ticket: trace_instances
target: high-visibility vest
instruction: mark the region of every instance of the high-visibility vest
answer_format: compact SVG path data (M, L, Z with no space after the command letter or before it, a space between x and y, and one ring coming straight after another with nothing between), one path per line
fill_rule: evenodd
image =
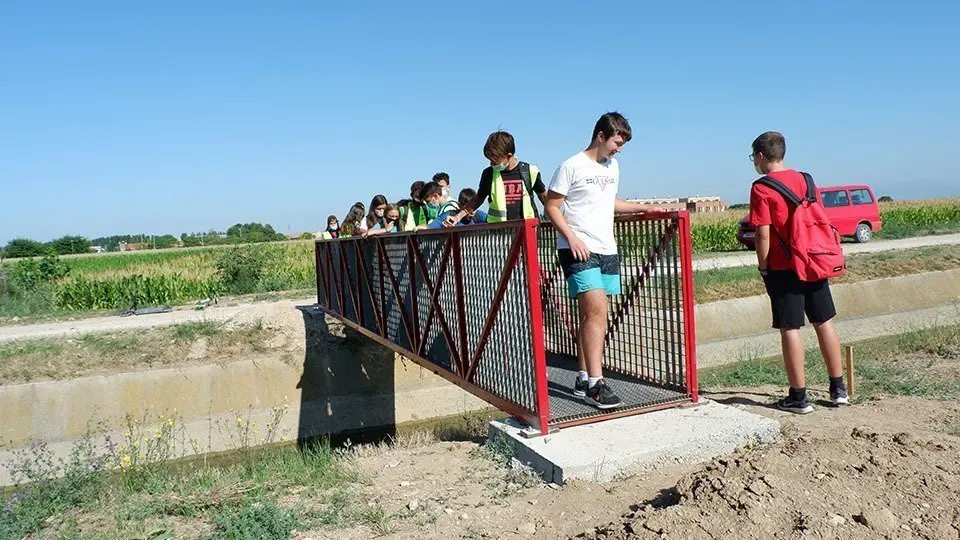
M404 226L404 230L411 231L415 229L418 226L427 224L427 218L425 206L411 202L406 205L402 209L405 215L403 216Z
M489 201L489 210L487 216L487 222L501 222L507 220L507 197L505 185L500 172L494 169L492 173L492 178ZM523 182L522 191L522 214L524 219L539 218L538 212L533 202L533 183L539 174L539 170L536 166L523 162L518 162L518 168Z

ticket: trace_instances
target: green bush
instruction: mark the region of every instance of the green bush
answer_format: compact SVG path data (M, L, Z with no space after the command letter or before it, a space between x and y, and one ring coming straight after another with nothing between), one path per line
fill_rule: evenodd
M277 250L262 246L245 245L227 249L219 253L216 260L216 264L222 284L227 291L234 294L247 294L257 291L266 273L267 267L273 265L281 258Z
M301 520L293 510L279 508L271 502L259 502L238 508L221 511L213 517L216 529L210 540L285 540L289 539L293 530Z

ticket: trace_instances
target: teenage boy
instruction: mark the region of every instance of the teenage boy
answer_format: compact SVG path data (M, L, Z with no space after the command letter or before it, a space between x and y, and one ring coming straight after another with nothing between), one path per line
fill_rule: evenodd
M768 186L754 183L750 197L750 222L756 229L756 252L759 270L771 303L773 327L780 331L783 358L790 388L788 395L776 402L779 409L804 415L813 411L806 393L804 366L804 349L799 330L804 324L804 313L814 326L830 380L829 392L832 401L836 406L848 404L848 398L843 379L840 344L833 322L836 312L827 279L816 282L801 282L795 271L791 269L788 252L791 243L789 222L792 211L791 206L783 196ZM786 149L784 136L777 132L765 132L753 141L750 158L757 173L771 178L783 184L800 198L807 194L806 180L802 174L785 166L783 162Z
M426 225L428 221L425 206L420 198L420 193L425 185L423 181L414 181L410 188L410 199L402 201L399 204L401 211L401 218L404 224L403 229L409 231L415 230L419 226Z
M444 195L443 187L439 183L431 182L423 187L420 193L420 197L426 208L426 213L429 221L427 225L417 227L417 229L430 228L436 228L440 226L444 223L444 218L439 216L455 214L460 208L457 201Z
M449 217L444 222L444 226L453 226L478 208L485 198L489 200L489 208L487 214L487 222L499 222L507 220L535 218L540 217L532 197L535 192L543 205L546 200L546 190L539 170L536 166L518 160L515 156L516 150L514 137L510 133L501 130L490 134L483 148L483 153L491 165L482 171L476 197L461 208L460 212Z
M565 161L556 171L549 187L545 209L557 232L560 263L572 297L577 300L579 315L579 329L577 335L579 370L572 392L599 408L608 409L621 405L621 401L602 379L602 360L607 323L608 295L620 294L619 260L614 231L614 214L619 213L644 213L645 207L616 198L620 177L618 161L614 157L633 136L627 119L615 111L601 116L595 125L588 148Z
M440 185L443 190L444 197L451 197L450 178L449 174L445 172L441 171L433 175L432 181Z

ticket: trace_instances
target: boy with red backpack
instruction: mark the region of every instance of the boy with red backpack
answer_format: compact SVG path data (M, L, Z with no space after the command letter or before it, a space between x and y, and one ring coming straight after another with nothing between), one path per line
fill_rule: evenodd
M814 326L830 380L829 392L832 403L837 406L849 403L843 379L841 347L833 322L836 313L827 278L840 276L845 270L839 236L830 224L817 197L812 178L807 174L790 169L783 164L786 148L784 136L776 132L765 132L753 141L750 157L757 172L764 176L753 183L750 200L750 223L756 227L756 251L759 270L771 301L773 327L780 330L783 357L790 387L788 395L776 402L779 409L804 415L813 411L806 393L804 367L804 349L799 330L804 324L804 314Z

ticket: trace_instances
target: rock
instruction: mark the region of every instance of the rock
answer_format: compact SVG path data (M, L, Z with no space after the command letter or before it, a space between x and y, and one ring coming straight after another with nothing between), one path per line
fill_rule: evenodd
M533 523L530 522L519 525L517 528L518 533L531 536L536 534L537 526Z
M823 473L819 473L815 475L815 477L817 480L821 480L825 478L826 475Z
M768 491L768 487L766 483L759 479L757 479L747 487L747 490L759 496L765 495Z
M413 511L415 511L419 508L420 504L418 500L414 499L409 502L407 506L408 510Z
M862 515L863 523L869 528L881 534L888 534L897 529L898 525L896 517L889 508L884 508L880 509L872 509L864 511Z
M465 513L460 516L461 521L462 520L467 520L469 517L470 516L466 513Z
M846 521L844 517L834 514L828 518L827 523L832 526L839 526L844 525Z
M530 500L529 499L528 504L532 505L536 505L538 501L539 500L533 499L535 500Z
M399 483L400 487L408 487L412 484L411 483L407 481L403 481Z
M444 511L447 515L452 515L454 512L455 511L449 508L445 508Z

